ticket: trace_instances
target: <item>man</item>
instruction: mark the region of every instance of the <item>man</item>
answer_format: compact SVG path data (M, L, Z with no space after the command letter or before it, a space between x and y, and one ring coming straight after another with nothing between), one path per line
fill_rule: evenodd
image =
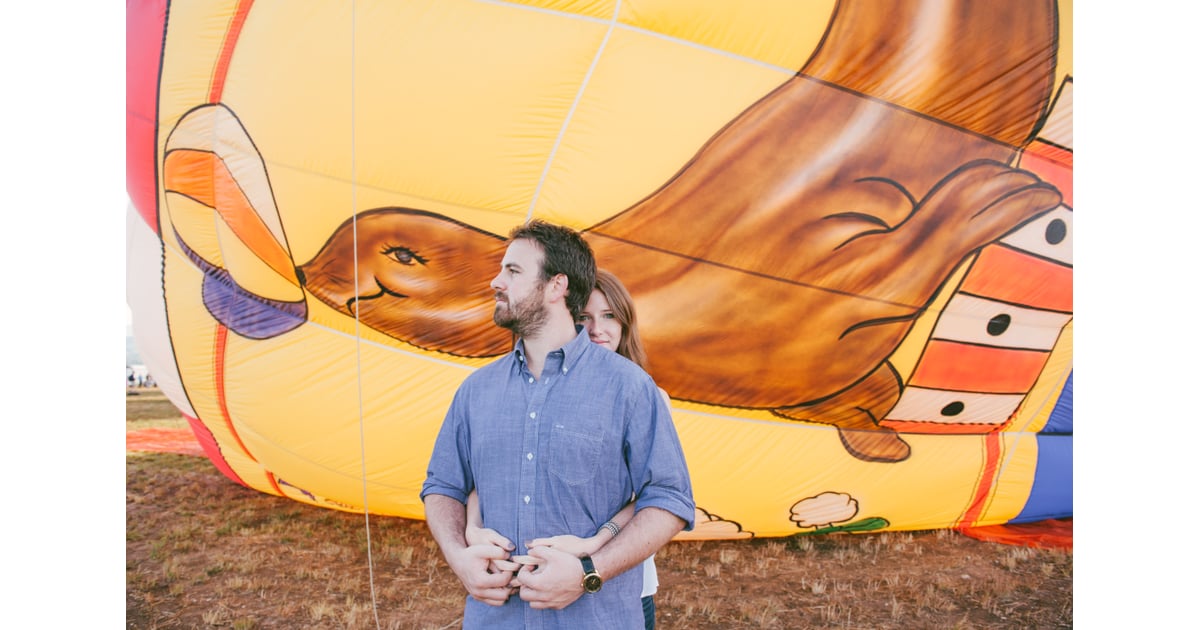
M498 275L491 284L497 298L493 321L520 337L513 352L469 375L457 392L436 441L422 493L428 526L452 569L468 591L463 628L637 628L645 624L640 599L642 574L640 564L682 529L692 528L695 509L688 472L668 408L652 379L640 368L617 353L594 344L575 326L573 314L583 309L594 285L595 263L590 247L576 231L536 220L514 229ZM562 534L590 537L635 494L637 513L619 534L592 557L579 558L550 547L526 548L525 541ZM465 503L471 490L476 488L485 525L517 544L511 552L492 545L465 545Z

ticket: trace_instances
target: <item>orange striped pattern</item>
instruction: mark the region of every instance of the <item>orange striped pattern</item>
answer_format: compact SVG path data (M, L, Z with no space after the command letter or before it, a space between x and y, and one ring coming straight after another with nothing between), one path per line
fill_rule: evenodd
M172 152L164 162L164 188L187 195L215 209L238 237L274 270L290 280L295 278L293 267L287 254L281 250L269 230L261 220L222 161L211 153L189 150ZM213 71L209 96L209 103L220 103L231 59L253 0L241 1L231 19L219 57ZM227 428L235 438L240 449L253 461L257 461L249 452L234 429L226 404L224 375L225 353L228 329L218 323L218 332L214 347L214 376L217 382L218 403ZM264 471L268 482L278 495L284 496L272 473Z
M980 423L958 423L922 421L914 421L886 419L879 422L879 426L884 426L903 433L950 435L980 434L1005 428L1009 422L997 425Z
M183 194L213 208L238 237L253 252L282 277L298 285L292 261L254 209L221 159L209 152L193 150L175 150L168 155L164 163L164 186L166 190Z
M1062 312L1073 312L1073 273L1070 267L1043 260L1006 247L992 246L983 249L960 288L962 292L1020 305Z
M252 455L241 439L233 424L227 405L224 367L226 363L225 352L227 348L228 336L228 328L218 323L216 337L214 341L214 360L213 364L218 406L227 429L236 441L239 448L251 461L258 462L257 458ZM271 472L264 470L263 472L268 482L274 491L281 496L285 496L276 481L275 477Z
M1049 352L980 346L941 340L930 340L923 357L910 379L909 385L934 389L991 393L1023 393L1028 391L1036 381L1049 356Z
M973 500L957 523L956 527L969 527L975 524L982 514L989 496L995 484L999 469L998 463L1001 455L1000 434L992 432L984 436L985 464L980 474Z
M1055 186L1063 194L1063 203L1073 208L1073 152L1035 140L1025 151L1021 159L1021 168L1038 174L1041 178Z
M209 103L219 103L223 93L223 89L230 62L239 37L249 11L253 4L253 0L245 0L240 2L237 9L233 15L222 46L221 53L214 68L210 88Z
M214 342L213 373L216 383L217 403L227 429L237 442L238 446L245 455L253 461L257 461L245 446L232 423L231 417L228 411L225 393L225 376L224 372L225 360L225 351L227 346L228 328L221 324L217 324L216 333Z

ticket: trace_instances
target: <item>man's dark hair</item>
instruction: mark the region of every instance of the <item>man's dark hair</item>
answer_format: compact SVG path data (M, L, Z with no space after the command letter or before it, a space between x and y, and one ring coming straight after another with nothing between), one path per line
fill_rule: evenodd
M542 282L548 281L557 274L564 274L568 280L567 306L573 316L578 315L585 307L595 284L596 265L592 250L580 233L568 227L552 224L539 219L535 219L516 227L509 234L510 241L522 238L531 240L540 244L543 250Z

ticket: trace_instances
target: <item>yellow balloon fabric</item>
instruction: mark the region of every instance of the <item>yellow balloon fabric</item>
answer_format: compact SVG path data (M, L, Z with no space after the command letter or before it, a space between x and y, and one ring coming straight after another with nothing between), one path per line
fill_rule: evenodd
M378 1L297 3L265 0L175 2L148 0L129 4L130 48L158 58L157 68L129 75L131 120L130 141L153 158L130 157L129 298L140 347L151 349L154 377L187 417L210 459L230 478L257 490L337 510L424 518L419 493L433 441L455 390L467 375L509 350L512 339L491 323L491 280L511 228L535 217L576 227L633 294L654 380L668 392L694 485L698 527L678 538L713 539L977 526L1071 516L1072 233L1071 2L975 3L955 0L841 1Z

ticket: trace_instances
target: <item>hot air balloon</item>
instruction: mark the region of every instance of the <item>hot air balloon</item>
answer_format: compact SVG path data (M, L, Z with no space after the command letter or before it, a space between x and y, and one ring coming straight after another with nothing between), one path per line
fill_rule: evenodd
M804 533L930 529L1026 522L1072 515L1072 99L1071 2L976 3L959 0L647 3L340 2L308 3L131 0L128 4L128 299L139 349L163 390L185 415L211 462L232 480L260 491L331 509L423 519L419 493L432 445L451 397L465 376L511 349L511 338L491 322L493 278L510 228L535 217L577 228L635 297L653 378L671 395L673 416L691 472L698 514L690 539L769 537Z

